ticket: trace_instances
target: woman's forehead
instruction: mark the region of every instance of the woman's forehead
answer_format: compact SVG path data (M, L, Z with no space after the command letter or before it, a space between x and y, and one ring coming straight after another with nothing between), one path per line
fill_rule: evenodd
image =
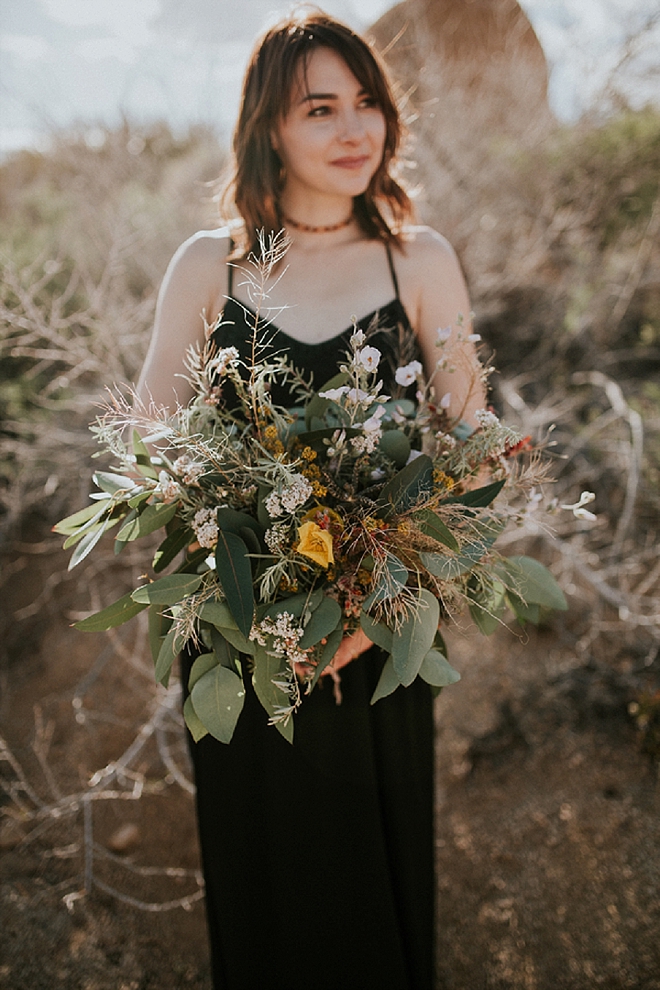
M336 96L348 91L361 92L363 87L340 54L327 47L318 47L299 60L295 72L291 96L292 105L306 99L311 95Z

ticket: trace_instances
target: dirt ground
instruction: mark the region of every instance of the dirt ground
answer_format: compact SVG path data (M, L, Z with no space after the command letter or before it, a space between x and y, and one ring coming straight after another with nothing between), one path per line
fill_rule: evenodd
M660 862L657 769L630 714L640 689L636 657L614 650L607 661L592 656L583 633L589 621L574 604L570 613L524 641L506 629L486 641L468 628L452 636L451 656L463 679L437 700L438 990L653 990L660 987ZM61 558L54 551L13 563L3 593L3 614L18 616L4 628L5 660L2 670L2 774L7 788L0 827L1 987L11 990L209 990L210 983L189 771L174 693L156 695L145 653L145 631L138 620L111 635L83 634L69 628L79 587L60 577ZM37 612L30 604L40 594L42 606ZM186 904L162 911L168 901Z

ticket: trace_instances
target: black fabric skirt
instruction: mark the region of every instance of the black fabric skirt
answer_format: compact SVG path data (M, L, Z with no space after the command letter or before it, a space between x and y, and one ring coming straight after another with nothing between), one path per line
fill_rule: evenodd
M433 986L434 898L433 793L433 719L430 687L418 681L371 706L369 702L385 658L376 647L341 671L342 704L335 704L332 682L325 678L295 716L295 740L292 746L271 726L250 685L234 738L228 746L208 736L191 746L197 786L197 804L215 990L430 990ZM184 688L194 656L181 657Z

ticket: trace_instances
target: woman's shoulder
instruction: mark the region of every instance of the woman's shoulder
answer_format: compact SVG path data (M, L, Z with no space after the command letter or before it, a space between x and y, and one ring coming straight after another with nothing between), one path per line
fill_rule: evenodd
M177 267L183 267L203 265L210 265L215 266L226 259L231 249L231 237L229 228L223 226L222 228L198 231L184 241L174 254L171 264Z
M397 265L404 277L409 277L414 283L425 282L430 277L449 277L460 272L460 266L454 249L445 237L429 226L421 225L405 228L400 259Z

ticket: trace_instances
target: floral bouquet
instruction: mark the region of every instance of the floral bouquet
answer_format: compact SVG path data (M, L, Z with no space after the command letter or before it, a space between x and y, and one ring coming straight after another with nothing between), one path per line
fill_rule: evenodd
M70 568L82 561L108 530L115 529L115 551L163 529L153 560L154 578L75 626L93 632L117 626L147 608L156 680L166 684L176 655L189 643L199 653L192 666L183 716L195 740L208 733L229 743L243 706L248 676L272 724L292 742L295 711L330 664L344 636L361 628L385 656L373 703L420 677L436 692L460 677L448 663L440 626L466 605L483 634L493 632L509 609L520 623L538 622L543 609L566 609L565 597L547 569L529 556L502 558L493 545L506 526L519 522L544 471L537 454L520 455L529 442L487 410L478 412L478 429L450 420L446 406L424 382L417 360L396 368L395 381L403 388L416 383L416 401L385 396L379 373L381 353L357 327L337 374L317 392L281 353L263 357L263 335L257 313L248 360L232 347L220 348L209 325L204 343L188 352L187 373L195 398L172 413L139 403L134 396L116 392L91 430L117 463L111 472L96 471L92 504L57 524L54 530L66 536L65 548L75 546ZM271 383L285 383L299 406L284 408L272 403ZM450 331L438 331L439 365Z

